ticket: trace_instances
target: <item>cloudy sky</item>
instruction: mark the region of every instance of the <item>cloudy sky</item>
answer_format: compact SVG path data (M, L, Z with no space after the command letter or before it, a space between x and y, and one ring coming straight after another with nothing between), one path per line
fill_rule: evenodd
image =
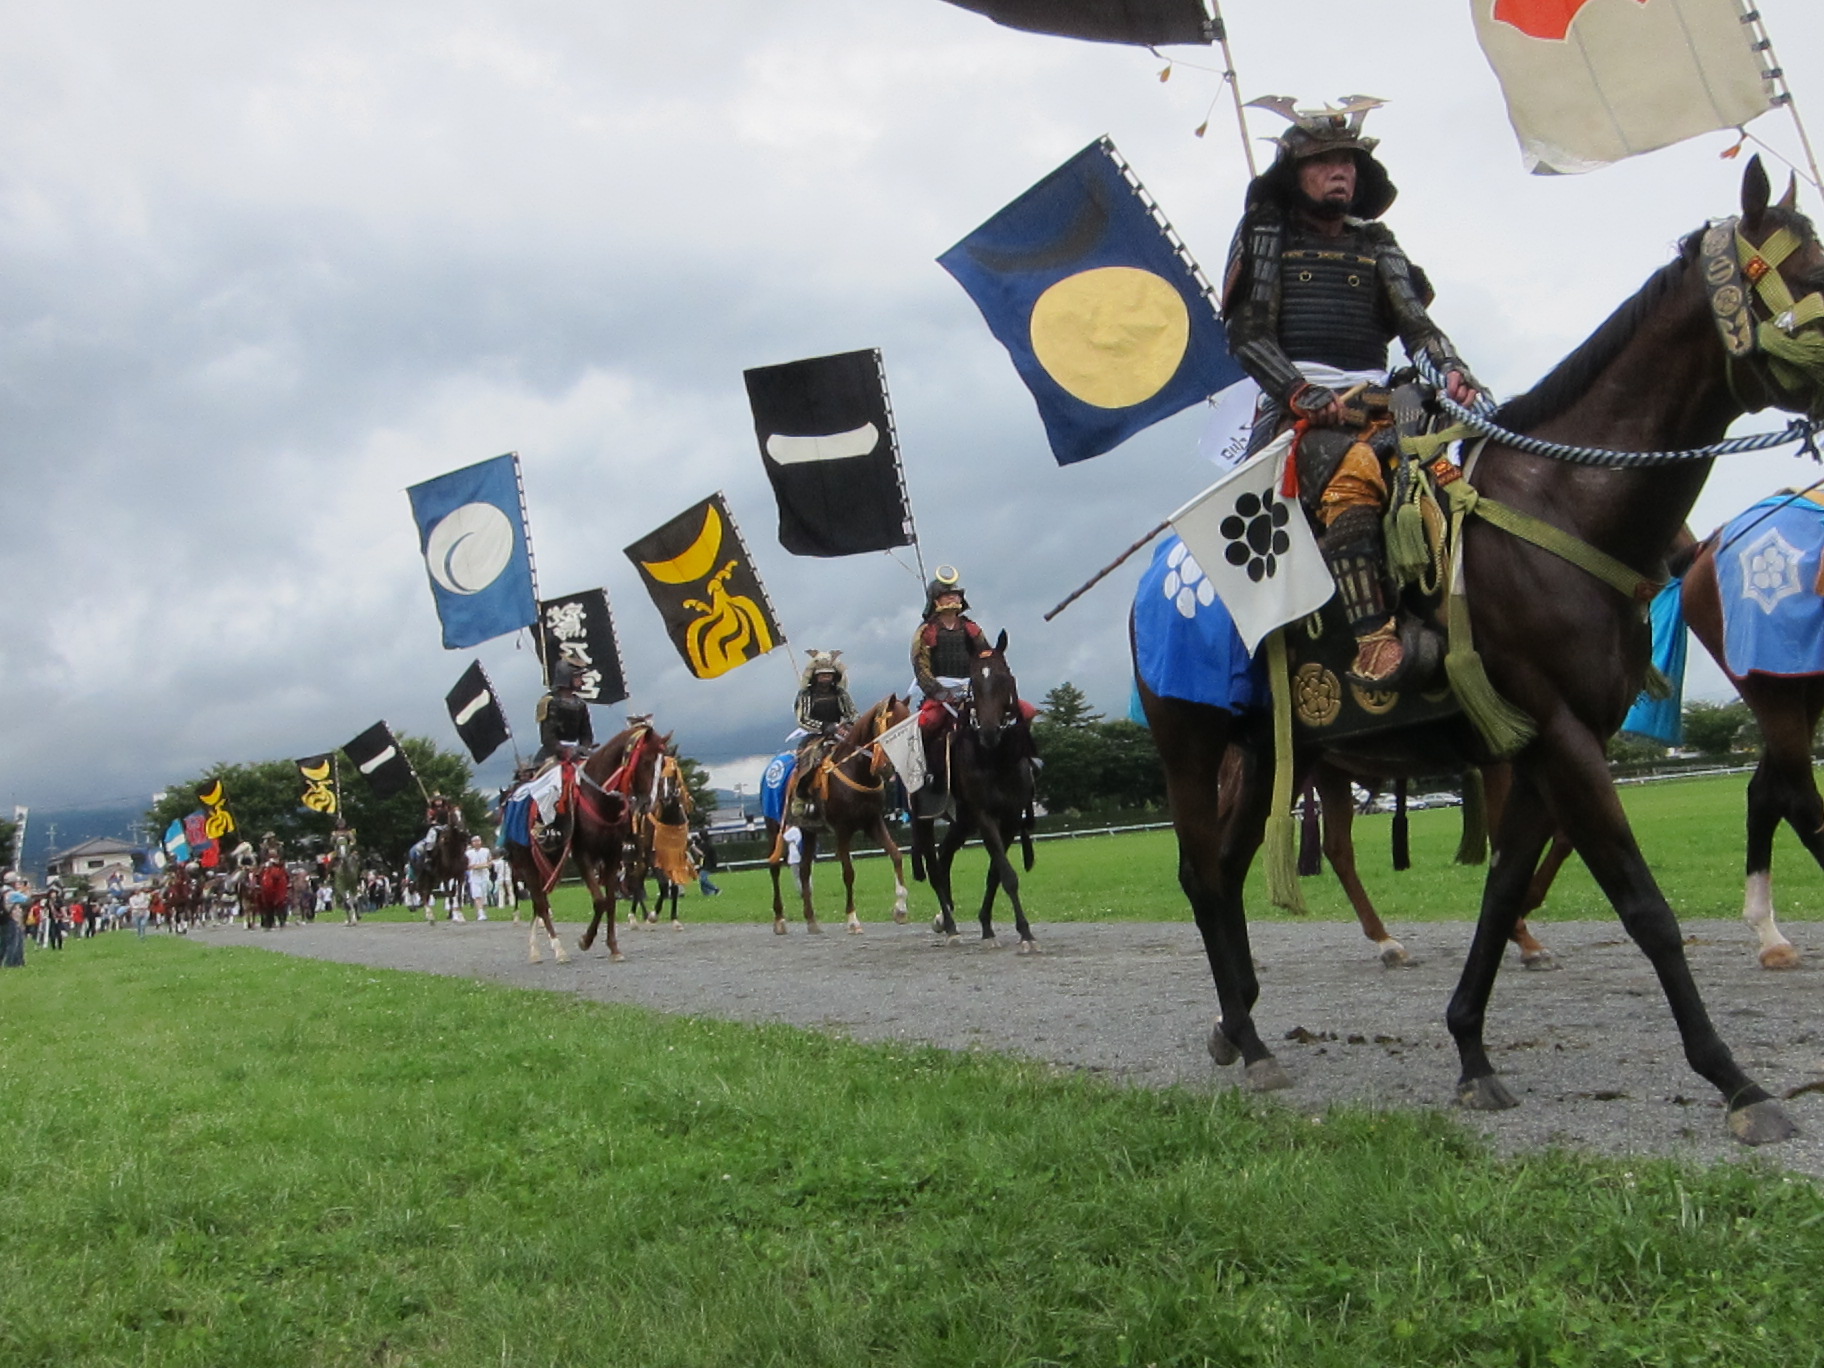
M686 675L620 548L709 492L726 491L793 645L844 648L862 701L904 687L921 583L893 558L794 559L782 551L741 385L742 368L863 347L883 348L924 557L960 565L982 624L1005 629L1028 695L1070 678L1112 713L1128 701L1124 621L1138 560L1048 626L1041 614L1212 477L1194 453L1198 418L1183 414L1092 463L1057 469L1026 391L972 305L932 258L1096 136L1110 134L1208 270L1220 268L1247 174L1212 52L1183 48L1169 82L1153 53L1017 34L934 0L702 0L690 6L477 0L271 7L188 0L156 7L18 0L0 56L0 378L6 521L0 620L0 801L40 807L134 801L211 763L297 756L339 745L378 718L456 746L441 698L476 654L493 674L528 751L538 670L515 640L444 652L403 488L505 450L521 453L542 592L608 587L635 698L729 783L787 730L795 672L779 653L714 682ZM1662 262L1678 235L1735 206L1740 170L1719 133L1585 177L1527 177L1463 2L1366 7L1344 0L1230 0L1227 12L1244 94L1390 97L1370 123L1402 195L1388 219L1440 289L1434 314L1497 393L1524 389ZM1824 9L1809 0L1761 0L1800 106L1824 112ZM1692 521L1702 530L1810 468L1777 454L1719 468ZM1753 131L1796 157L1790 120L1770 114ZM1691 688L1716 696L1723 682L1705 661Z

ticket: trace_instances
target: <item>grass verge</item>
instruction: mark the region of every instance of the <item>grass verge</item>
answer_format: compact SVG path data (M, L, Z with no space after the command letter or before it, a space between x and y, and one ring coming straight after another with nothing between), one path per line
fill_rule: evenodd
M1318 1122L1232 1095L1135 1091L1000 1058L848 1043L786 1028L753 1029L474 984L155 939L109 936L0 977L9 1047L0 1060L0 1143L11 1160L0 1186L0 1358L7 1365L926 1365L1805 1364L1821 1359L1810 1300L1824 1255L1824 1199L1811 1184L1728 1166L1707 1170L1549 1155L1499 1163L1445 1117L1334 1112Z

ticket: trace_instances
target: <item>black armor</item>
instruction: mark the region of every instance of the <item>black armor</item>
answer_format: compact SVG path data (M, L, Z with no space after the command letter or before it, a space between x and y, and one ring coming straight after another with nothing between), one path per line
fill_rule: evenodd
M537 715L541 745L537 758L541 760L556 755L561 745L592 746L594 742L592 723L586 703L569 691L554 691L545 695L539 702Z

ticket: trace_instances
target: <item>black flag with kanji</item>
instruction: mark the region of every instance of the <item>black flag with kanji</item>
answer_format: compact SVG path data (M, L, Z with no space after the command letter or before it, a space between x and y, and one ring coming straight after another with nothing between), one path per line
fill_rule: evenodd
M913 537L880 351L866 350L749 369L744 374L762 457L778 503L780 544L794 554L828 558L911 545Z
M658 608L675 647L696 678L714 678L774 649L784 640L759 579L721 493L706 498L625 548Z
M1221 34L1210 16L1202 0L948 0L952 4L984 15L1005 26L1038 33L1097 41L1148 46L1176 44L1211 45Z
M473 661L446 697L446 707L457 732L477 764L481 763L510 738L510 728L497 696L479 661Z
M541 657L546 685L550 688L552 668L560 658L567 658L579 667L577 693L586 703L607 706L628 698L619 648L606 590L596 589L541 601L539 623Z
M342 748L352 764L368 779L376 798L383 801L411 786L415 781L415 772L403 750L385 722L381 721L361 733Z

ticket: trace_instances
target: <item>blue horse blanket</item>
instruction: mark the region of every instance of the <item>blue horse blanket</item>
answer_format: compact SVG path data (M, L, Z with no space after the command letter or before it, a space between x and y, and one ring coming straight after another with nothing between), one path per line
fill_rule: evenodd
M1813 497L1786 494L1763 500L1732 520L1718 540L1715 557L1724 617L1724 642L1727 667L1737 677L1748 674L1797 675L1824 673L1824 602L1819 595L1820 558L1824 548L1824 509Z
M764 771L761 788L761 808L764 819L783 825L785 812L785 797L790 778L795 768L796 756L794 752L785 752L775 756Z
M1670 683L1671 690L1667 699L1653 700L1644 692L1638 696L1620 730L1658 740L1671 747L1682 743L1682 691L1687 661L1687 636L1682 607L1682 580L1674 579L1661 588L1650 606L1653 664Z
M1269 695L1264 662L1251 659L1230 617L1198 563L1175 534L1161 543L1137 587L1133 616L1137 673L1154 694L1239 711L1267 702Z

